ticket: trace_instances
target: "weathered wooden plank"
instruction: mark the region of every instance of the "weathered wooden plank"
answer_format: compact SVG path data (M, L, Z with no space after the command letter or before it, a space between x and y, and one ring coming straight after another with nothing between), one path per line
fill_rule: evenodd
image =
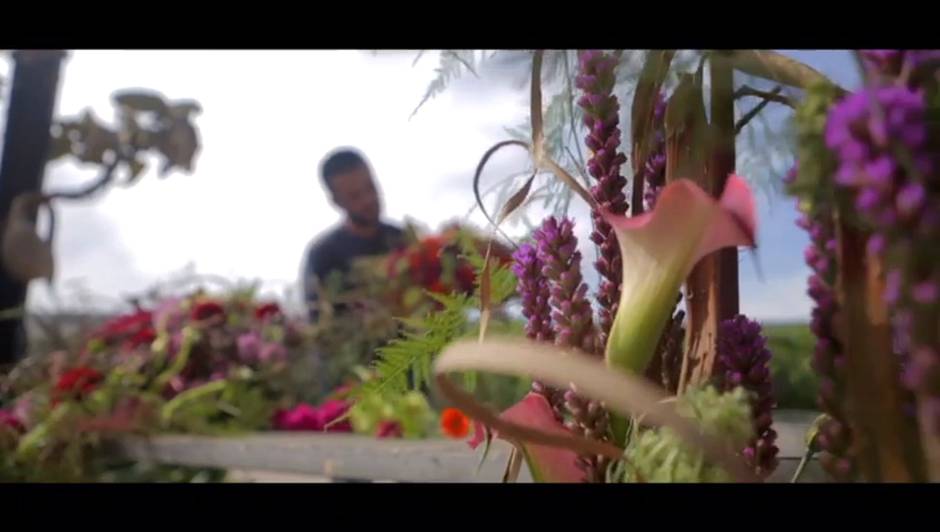
M444 440L379 440L367 437L341 434L316 435L271 433L232 438L218 438L176 435L159 436L154 438L128 438L121 441L115 451L127 458L161 463L302 474L341 479L410 482L498 482L508 461L510 446L504 442L495 441L478 475L476 470L481 454L471 451L464 442Z
M487 460L477 473L481 451L471 451L464 442L445 440L381 440L355 435L331 434L263 433L241 437L221 438L181 435L169 435L150 438L126 438L116 443L114 452L126 458L169 464L222 468L236 471L231 480L247 482L322 482L334 479L359 481L422 482L500 482L511 448L506 442L494 441ZM775 421L780 451L780 466L769 480L773 482L789 482L804 451L804 436L817 413L803 411L777 411ZM803 476L802 482L823 482L826 478L816 461L810 463ZM518 482L531 482L531 475L524 467Z

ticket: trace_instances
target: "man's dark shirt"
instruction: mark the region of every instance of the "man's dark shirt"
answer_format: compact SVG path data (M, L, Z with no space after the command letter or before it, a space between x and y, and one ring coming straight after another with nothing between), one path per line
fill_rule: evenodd
M389 224L380 223L379 231L374 237L366 238L353 234L343 226L332 229L314 242L308 251L303 269L303 287L311 317L314 321L317 316L316 307L317 301L316 284L310 281L315 278L318 283L326 283L333 272L348 273L352 262L357 258L388 253L404 245L404 234L402 230Z

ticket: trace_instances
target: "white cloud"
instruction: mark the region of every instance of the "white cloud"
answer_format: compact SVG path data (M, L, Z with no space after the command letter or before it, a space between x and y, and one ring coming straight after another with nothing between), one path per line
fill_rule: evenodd
M740 305L742 313L765 322L807 322L813 305L811 298L806 294L807 284L807 276L800 274L783 277L778 277L765 283L755 280L749 279L742 281L740 289L741 299Z

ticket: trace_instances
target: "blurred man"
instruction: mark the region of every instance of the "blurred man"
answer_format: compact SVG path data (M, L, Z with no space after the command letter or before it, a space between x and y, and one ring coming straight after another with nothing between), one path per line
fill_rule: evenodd
M309 247L303 267L303 286L311 319L316 321L318 314L318 291L331 276L347 274L353 260L360 257L386 254L403 245L404 235L401 229L381 221L381 201L369 165L361 154L351 149L339 149L330 154L321 162L320 172L321 178L333 204L343 212L344 220L337 226L320 235Z

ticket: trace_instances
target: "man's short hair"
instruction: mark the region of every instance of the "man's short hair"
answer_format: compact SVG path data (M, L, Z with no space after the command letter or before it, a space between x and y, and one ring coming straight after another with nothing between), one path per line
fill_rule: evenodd
M348 148L343 148L334 151L327 155L321 164L320 170L321 178L325 187L332 192L332 178L360 166L369 166L361 153L354 149Z

